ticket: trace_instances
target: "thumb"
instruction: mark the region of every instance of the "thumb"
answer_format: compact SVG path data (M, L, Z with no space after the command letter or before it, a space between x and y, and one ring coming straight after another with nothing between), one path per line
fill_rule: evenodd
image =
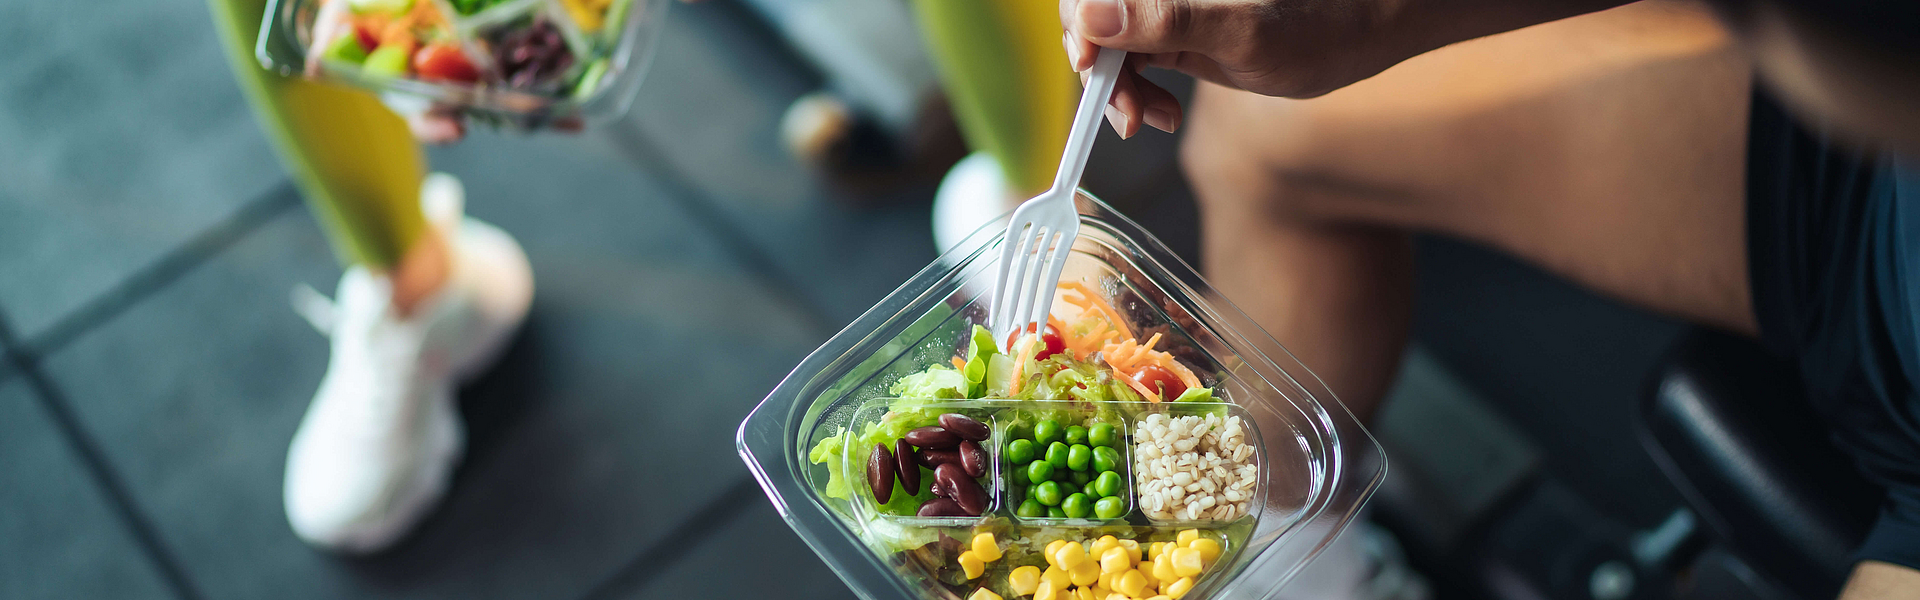
M1215 3L1204 0L1078 0L1068 26L1075 33L1100 46L1141 53L1164 53L1188 51L1209 54L1217 44L1234 42L1229 34L1233 12L1227 3Z

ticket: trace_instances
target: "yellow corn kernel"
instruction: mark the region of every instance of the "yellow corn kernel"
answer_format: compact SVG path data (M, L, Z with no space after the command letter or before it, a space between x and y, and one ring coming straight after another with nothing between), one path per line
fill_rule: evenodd
M1064 600L1060 595L1061 588L1048 581L1042 580L1034 592L1033 600Z
M1112 586L1111 578L1114 574L1102 572L1093 586L1097 588L1111 588ZM1105 597L1103 593L1101 597Z
M1004 600L1001 596L984 587L976 590L967 600Z
M974 551L969 550L961 553L958 559L958 563L962 568L968 580L980 577L985 572L985 563Z
M1197 529L1189 529L1178 532L1176 545L1180 547L1185 547L1200 537Z
M1183 577L1169 585L1166 591L1166 595L1176 600L1182 597L1193 588L1194 582L1191 577Z
M981 533L974 537L971 544L972 551L984 562L993 562L1002 558L1002 553L993 534L989 533Z
M1178 548L1171 552L1173 572L1180 577L1189 577L1197 575L1204 571L1204 564L1199 551L1189 548Z
M1108 573L1116 573L1130 569L1132 565L1128 558L1128 551L1117 546L1108 549L1100 556L1101 571Z
M1187 547L1200 553L1203 562L1210 565L1222 552L1222 548L1218 542L1209 538L1199 538L1187 546Z
M1147 590L1147 581L1144 575L1136 570L1128 570L1119 576L1114 587L1124 594L1133 597L1142 596Z
M1043 554L1047 562L1051 565L1058 566L1055 560L1054 555L1060 547L1068 543L1066 540L1055 540L1047 545Z
M1143 563L1138 569L1134 571L1140 574L1145 584L1142 593L1151 593L1159 587L1159 581L1152 575L1152 563Z
M1075 590L1075 597L1079 600L1097 600L1091 587L1080 587Z
M1160 595L1166 595L1168 590L1171 585L1171 581L1162 581L1158 587L1158 591Z
M1065 590L1071 586L1070 576L1066 571L1056 567L1050 567L1042 573L1041 578L1043 582L1049 583L1059 591Z
M1128 551L1130 555L1130 561L1137 565L1141 560L1141 546L1137 541L1129 539L1123 539L1118 542L1120 546Z
M1009 573L1008 582L1010 589L1017 595L1029 595L1035 593L1041 582L1041 570L1035 566L1023 566L1014 569Z
M1084 587L1091 586L1097 582L1101 572L1097 564L1091 561L1084 561L1075 568L1068 570L1069 579L1074 585Z
M1171 600L1170 596L1163 595L1156 595L1146 599L1147 600Z
M1070 572L1080 565L1089 562L1089 558L1083 546L1077 542L1067 542L1058 549L1053 555L1055 559L1055 564L1061 568Z
M1166 542L1152 542L1149 547L1146 556L1146 560L1151 561L1164 552L1164 550L1168 543Z
M1101 556L1107 549L1118 546L1118 541L1113 535L1108 535L1100 538L1089 544L1089 554L1093 556Z
M1108 600L1131 600L1128 596L1118 592L1113 592L1105 598Z
M1170 582L1178 578L1173 568L1172 554L1169 552L1163 552L1154 560L1151 572L1154 579L1163 583Z

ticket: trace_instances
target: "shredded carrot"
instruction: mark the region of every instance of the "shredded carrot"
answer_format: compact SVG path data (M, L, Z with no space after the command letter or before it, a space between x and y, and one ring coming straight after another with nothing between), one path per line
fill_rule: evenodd
M1056 328L1060 333L1066 347L1075 351L1076 356L1086 357L1097 351L1105 344L1120 340L1130 339L1134 336L1116 310L1082 282L1070 281L1061 283L1059 287L1069 293L1062 295L1062 302L1081 308L1080 313L1075 316L1075 325L1085 330L1081 331L1062 326Z
M964 371L966 365L965 360L959 357L953 357L951 360L956 369Z
M1049 321L1060 333L1067 348L1074 351L1076 357L1087 358L1098 352L1119 376L1150 402L1162 401L1161 394L1136 381L1135 376L1146 366L1159 366L1173 373L1188 389L1201 387L1197 376L1169 353L1154 349L1163 336L1158 332L1141 345L1117 310L1083 282L1069 281L1058 284L1065 291L1060 300L1081 309L1074 322L1079 329L1070 328L1050 316Z

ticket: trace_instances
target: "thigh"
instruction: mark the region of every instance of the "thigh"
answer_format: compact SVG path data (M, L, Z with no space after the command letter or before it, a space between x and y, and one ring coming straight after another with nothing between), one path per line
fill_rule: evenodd
M1705 9L1687 4L1645 2L1459 44L1425 54L1331 95L1304 101L1270 98L1208 86L1198 91L1183 158L1198 187L1258 179L1266 194L1202 194L1207 223L1229 222L1244 232L1248 221L1281 220L1381 225L1442 233L1493 245L1595 289L1661 311L1750 334L1754 329L1746 272L1744 173L1750 67Z

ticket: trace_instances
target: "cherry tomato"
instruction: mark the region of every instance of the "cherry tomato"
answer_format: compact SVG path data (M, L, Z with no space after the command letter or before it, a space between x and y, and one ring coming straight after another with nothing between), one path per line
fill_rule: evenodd
M1043 360L1065 349L1064 339L1054 327L1049 324L1041 335L1041 347L1036 350L1035 360ZM1017 332L1010 335L1007 341L1007 348L1012 351L1019 335ZM1026 332L1032 332L1036 327L1030 323Z
M438 81L473 82L478 80L480 73L457 46L449 43L436 43L424 47L415 54L413 62L414 70L422 80Z
M1061 352L1065 350L1065 346L1063 338L1057 330L1052 325L1048 325L1041 337L1044 346L1045 347L1036 353L1036 360L1043 360L1053 355Z
M380 39L377 33L368 27L362 26L354 26L354 33L359 43L363 50L370 51L376 48L380 45Z
M1159 390L1163 400L1170 401L1186 391L1186 387L1176 375L1166 368L1155 365L1149 365L1142 368L1132 376L1132 380L1151 390Z

